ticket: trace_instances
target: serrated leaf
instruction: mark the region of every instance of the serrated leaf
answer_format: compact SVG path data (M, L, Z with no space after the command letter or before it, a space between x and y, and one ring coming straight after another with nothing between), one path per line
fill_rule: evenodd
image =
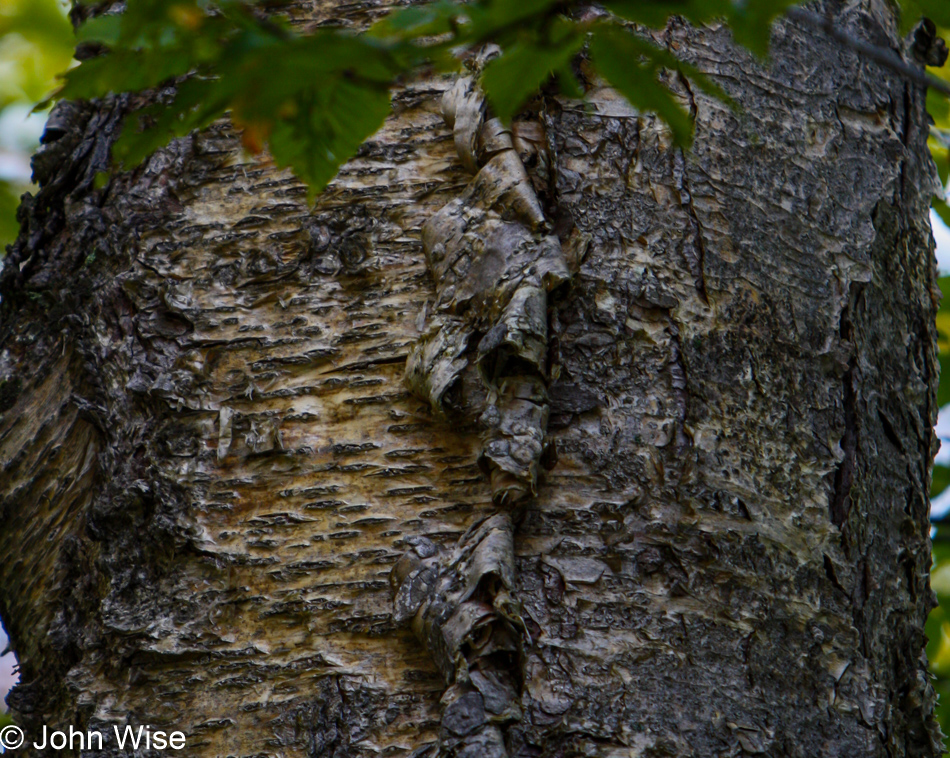
M456 51L492 38L500 43L505 53L487 66L483 81L496 113L507 120L550 75L555 75L568 95L582 94L570 64L582 45L587 27L559 18L560 0L483 0L460 4L449 0L403 9L377 23L368 34L357 35L336 29L322 29L301 37L286 25L255 19L246 0L127 0L124 14L93 22L82 34L113 46L111 55L83 63L67 75L58 97L93 98L112 92L138 91L190 73L171 105L153 107L130 117L113 154L128 166L173 138L202 127L230 109L237 123L245 124L248 144L258 147L267 139L277 162L291 166L314 187L322 187L389 113L388 86L425 60L443 68L454 65ZM618 28L600 26L591 51L599 71L636 106L660 114L681 144L690 142L691 122L673 94L656 80L661 68L676 69L712 94L725 99L724 93L704 74L661 49ZM732 0L658 0L648 3L628 1L626 7L664 18L674 11L695 20L735 11ZM742 11L751 19L769 13L760 0L747 0ZM610 0L615 8L625 5L621 0Z
M121 43L128 47L138 46L146 41L155 46L168 44L168 36L179 29L188 32L197 31L209 16L194 0L127 0L126 7L122 14Z
M678 71L691 80L704 91L735 109L739 107L732 98L724 91L708 76L693 65L679 59L669 51L659 47L636 35L627 34L627 43L631 48L639 51L640 55L653 61L655 65L672 70Z
M232 93L233 108L242 120L248 123L263 123L278 119L282 111L306 109L312 100L319 100L325 88L332 92L340 87L339 81L350 82L353 92L362 88L373 91L387 89L400 69L398 62L392 59L387 49L376 41L362 36L344 35L325 30L311 37L253 48L239 46L230 52L221 65L221 85Z
M58 99L90 99L104 96L108 94L143 90L190 71L194 63L183 51L136 51L120 50L107 55L84 61L63 76L64 83L54 96Z
M545 45L534 41L516 44L486 66L481 81L495 114L505 123L509 123L522 104L546 82L554 72L562 69L570 62L583 46L584 36L573 26L557 40Z
M626 31L611 25L600 25L593 33L590 45L590 54L597 71L634 106L642 110L656 112L671 129L676 143L687 146L692 142L692 125L688 114L674 99L670 91L657 81L657 63L653 60L641 61L644 51L642 42Z
M253 77L266 88L308 89L313 84L308 78L346 72L346 76L374 82L389 82L399 70L399 62L393 59L387 47L379 41L365 36L348 35L326 30L319 30L312 35L288 41L273 41L255 46L245 45L239 53L244 59L236 62L244 69L244 76ZM275 74L286 74L288 78L276 80ZM222 69L230 68L230 61L226 59Z
M799 3L803 0L746 0L740 3L733 0L663 0L656 2L644 2L640 0L605 0L604 7L621 17L652 28L663 28L671 16L681 16L695 25L700 25L718 19L725 21L729 26L736 41L761 58L768 54L771 24L790 7Z
M296 175L308 184L311 197L323 190L345 162L354 156L363 142L380 128L391 110L389 89L385 87L359 86L341 77L323 84L306 103L301 103L296 116L274 122L269 141L270 150L278 165L291 167Z

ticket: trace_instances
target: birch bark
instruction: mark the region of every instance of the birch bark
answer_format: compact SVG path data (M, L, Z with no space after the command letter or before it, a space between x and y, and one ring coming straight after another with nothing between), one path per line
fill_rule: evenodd
M923 624L930 608L928 495L937 374L935 266L927 212L932 183L923 90L811 31L780 21L767 68L736 48L725 28L694 29L673 20L657 39L709 74L742 106L737 113L679 80L669 82L696 118L696 144L684 154L654 117L635 112L614 93L593 83L586 104L543 95L515 120L525 164L549 227L567 252L574 276L547 301L547 438L559 455L514 519L512 577L520 641L510 663L515 715L493 713L486 689L463 717L500 723L509 756L939 756L924 650ZM119 123L135 99L61 106L36 164L43 188L20 209L23 229L0 280L0 612L20 662L21 682L7 700L29 736L72 726L104 732L107 756L123 755L112 736L116 723L184 731L189 756L425 756L469 749L447 733L441 702L447 685L428 647L393 618L392 567L423 537L449 552L472 526L500 513L478 460L483 444L478 418L462 401L480 392L476 373L462 373L457 404L442 415L407 390L403 373L437 300L422 244L422 228L472 181L439 108L452 79L428 76L395 91L392 116L312 207L291 175L242 155L237 134L225 123L176 143L102 189L93 187ZM876 44L900 47L891 6L868 0L830 4L837 26ZM302 27L333 21L360 27L387 5L300 1L290 9Z

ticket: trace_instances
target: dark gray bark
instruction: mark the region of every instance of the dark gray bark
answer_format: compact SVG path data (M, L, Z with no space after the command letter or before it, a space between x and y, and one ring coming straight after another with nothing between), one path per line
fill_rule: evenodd
M592 80L587 105L544 95L515 120L520 154L544 218L524 239L550 238L572 274L569 286L547 290L543 361L516 361L508 374L532 385L530 417L559 454L549 472L533 457L516 480L491 481L507 465L478 420L494 401L476 360L497 350L506 306L460 317L466 348L447 352L458 371L443 383L403 382L408 357L439 313L426 257L422 227L464 193L482 162L465 167L439 107L452 79L422 79L395 92L393 117L309 210L303 189L288 173L241 158L238 140L226 123L175 144L98 191L92 183L131 99L61 108L62 130L36 160L43 189L22 208L23 231L2 272L0 336L0 611L23 672L8 702L28 734L73 725L105 732L125 722L186 732L188 755L374 756L378 755L643 756L927 756L941 753L923 650L929 591L928 491L935 411L935 267L927 211L932 184L923 89L807 30L782 21L773 34L773 63L765 69L733 45L725 28L694 30L675 20L657 39L711 75L742 105L738 114L679 79L669 83L696 116L696 145L687 153L672 145L665 128ZM467 627L451 663L441 661L445 617L425 616L436 575L451 586L457 571L479 584L465 600L445 589L449 612L477 601L486 624ZM855 36L899 48L893 13L883 2L834 4L835 23ZM302 23L337 17L359 26L370 14L359 5L295 10ZM392 566L396 588L432 569L393 616ZM493 570L457 552L492 543ZM505 222L523 217L502 203Z

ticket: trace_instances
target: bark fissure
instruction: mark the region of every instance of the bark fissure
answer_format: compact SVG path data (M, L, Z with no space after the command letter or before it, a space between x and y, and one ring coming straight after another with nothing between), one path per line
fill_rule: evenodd
M706 255L704 235L702 224L693 202L689 179L689 170L684 151L679 151L676 158L677 164L676 168L679 175L679 191L687 209L689 222L692 228L693 244L695 251L694 255L686 254L686 258L696 281L696 286L703 303L708 305L709 301L706 287L705 270L705 261ZM687 77L680 72L677 79L686 92L691 117L695 119L697 111L696 99L691 85ZM670 40L668 35L666 41L668 49L670 46Z
M702 225L693 203L689 185L688 168L682 157L682 179L681 192L685 197L685 203L693 230L693 241L697 255L687 257L696 281L696 287L703 302L708 305L709 301L707 291L705 275L705 264L706 254L704 236Z
M842 458L834 474L832 494L830 501L830 517L835 526L841 528L847 520L851 507L851 488L854 480L856 461L856 449L858 434L854 386L855 378L855 361L853 341L853 330L850 318L849 308L860 295L860 287L853 285L849 293L849 303L842 311L839 331L842 341L848 348L851 353L842 381L842 409L844 421L843 435L840 443Z

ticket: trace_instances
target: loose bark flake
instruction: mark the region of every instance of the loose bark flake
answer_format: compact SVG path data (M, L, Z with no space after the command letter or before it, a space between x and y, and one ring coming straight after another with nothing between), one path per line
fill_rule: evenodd
M504 510L465 535L445 565L427 544L423 556L417 544L406 556L421 564L408 573L402 561L393 570L399 574L394 604L396 620L412 619L414 631L433 656L450 686L442 698L443 710L439 749L442 755L507 757L503 727L519 718L524 624L514 592L514 520L510 512L537 494L538 471L545 451L549 405L547 392L549 293L567 283L570 274L558 237L553 234L516 147L512 131L488 114L485 98L473 76L460 77L443 97L442 111L462 164L475 175L461 195L436 213L422 228L423 246L436 291L433 323L407 362L407 385L444 415L443 398L472 363L481 382L473 397L461 399L464 406L478 414L484 442L479 461L490 480L493 502ZM478 66L498 50L488 49L479 56ZM493 704L486 718L485 697Z

